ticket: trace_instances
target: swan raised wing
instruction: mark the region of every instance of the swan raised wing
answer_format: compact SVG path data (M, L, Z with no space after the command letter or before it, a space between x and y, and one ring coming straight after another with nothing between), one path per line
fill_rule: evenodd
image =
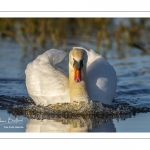
M87 88L90 99L94 101L94 100L98 100L105 104L111 104L112 100L113 100L114 96L117 86L117 78L116 73L113 67L109 64L107 60L100 55L96 54L93 50L88 51L86 50L88 57L86 73Z
M46 105L55 103L60 102L64 103L65 102L70 102L69 96L68 79L65 74L60 71L56 66L56 64L61 62L67 54L67 53L61 50L51 49L40 55L32 62L28 64L26 70L25 69L26 77L26 84L28 91L28 93L33 100L34 100L37 105L40 104Z

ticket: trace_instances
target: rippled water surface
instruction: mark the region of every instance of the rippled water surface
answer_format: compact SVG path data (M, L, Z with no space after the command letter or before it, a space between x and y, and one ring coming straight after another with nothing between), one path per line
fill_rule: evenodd
M150 132L150 113L146 111L142 113L137 111L144 108L146 109L150 108L150 79L149 81L150 73L150 55L142 53L143 52L138 49L127 46L126 45L122 51L116 50L115 46L111 49L104 53L102 49L100 53L109 61L109 62L115 69L117 73L118 85L114 101L114 104L120 104L122 107L124 103L127 106L134 107L136 111L136 114L127 114L110 116L88 115L83 115L67 116L64 114L60 116L56 115L48 115L34 114L34 112L27 114L26 112L22 112L22 110L15 114L12 110L4 106L22 104L26 106L24 107L31 105L26 101L20 101L19 98L29 98L27 92L25 84L25 76L24 71L28 63L34 59L35 59L38 53L31 53L27 57L21 49L20 45L13 41L9 39L0 43L0 109L0 132ZM70 43L70 47L77 46L82 46L89 49L89 44L84 43L84 40L81 40L80 43ZM42 53L47 50L42 50L38 52ZM94 46L90 47L94 50ZM14 97L19 97L18 99Z

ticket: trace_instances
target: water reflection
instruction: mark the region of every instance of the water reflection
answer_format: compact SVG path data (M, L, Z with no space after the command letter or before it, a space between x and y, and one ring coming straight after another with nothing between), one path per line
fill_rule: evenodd
M67 118L62 118L64 117L59 118L55 118L50 120L46 119L42 120L33 119L29 119L27 124L26 127L26 132L116 132L116 130L114 126L113 122L111 119L106 121L106 120L98 118L92 118L86 117L86 118L82 116L77 116L79 117Z
M113 105L108 105L100 104L96 102L92 103L92 105L85 105L85 103L81 102L81 104L73 103L66 103L50 105L46 107L38 105L33 105L32 101L31 99L21 98L16 98L12 99L11 97L1 96L2 103L0 103L1 109L6 109L7 107L8 113L9 113L16 117L19 116L23 116L27 118L28 118L28 122L25 125L26 132L116 132L116 129L113 123L112 119L123 120L124 120L133 116L137 113L144 112L150 112L150 109L146 107L132 107L127 104L123 103L125 102L120 103L120 101L115 100L113 101ZM20 104L20 106L16 106L17 105L15 104ZM129 103L135 103L133 102L135 101L131 102Z
M26 132L87 132L88 130L88 125L84 119L80 117L80 118L72 119L68 119L62 118L58 119L58 118L53 120L43 119L45 120L29 119L29 120L26 126Z
M116 132L116 129L114 124L111 118L110 120L107 120L109 121L102 123L98 128L94 128L87 130L90 132Z
M4 126L1 126L1 131L4 132L15 132L13 131L19 132L19 131L23 132L79 132L116 132L116 129L114 125L114 120L120 121L125 120L132 117L133 116L137 113L144 112L150 112L150 109L146 107L141 106L140 108L136 106L137 107L132 107L116 100L113 101L113 105L98 105L98 103L94 103L91 108L90 111L86 111L86 109L83 110L79 109L84 107L78 107L79 112L74 110L74 107L71 107L72 105L74 106L74 104L61 104L63 105L58 104L47 107L33 105L31 100L23 97L22 99L20 98L16 98L12 99L11 97L1 96L0 97L1 101L0 105L1 113L0 121L7 121L10 116L10 115L7 114L11 114L11 119L17 121L18 124L18 119L22 121L22 125L20 127L19 125L19 130L18 129L18 125L13 125L13 128L8 129L7 127L4 131ZM63 106L69 106L70 110L66 107ZM16 104L20 104L20 106L16 106ZM3 109L7 109L7 111L5 110ZM13 129L17 128L17 130ZM25 119L26 121L23 120Z

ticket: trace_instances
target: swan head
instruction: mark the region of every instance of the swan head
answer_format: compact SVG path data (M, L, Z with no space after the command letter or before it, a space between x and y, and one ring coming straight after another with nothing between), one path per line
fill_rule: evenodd
M70 67L74 72L74 81L77 82L81 82L83 79L83 73L85 73L86 64L87 60L87 55L85 50L81 48L75 48L77 47L73 48L70 52L69 57L69 63Z

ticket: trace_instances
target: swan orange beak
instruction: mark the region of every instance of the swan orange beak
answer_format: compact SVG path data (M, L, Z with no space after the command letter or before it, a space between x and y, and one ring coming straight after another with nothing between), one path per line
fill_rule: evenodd
M74 67L74 74L75 72L74 77L74 81L77 82L81 82L81 69L78 70L78 68L77 70L75 65Z
M81 82L82 78L81 77L81 71L83 67L83 59L79 61L76 61L74 58L73 68L74 66L74 81L77 82Z

